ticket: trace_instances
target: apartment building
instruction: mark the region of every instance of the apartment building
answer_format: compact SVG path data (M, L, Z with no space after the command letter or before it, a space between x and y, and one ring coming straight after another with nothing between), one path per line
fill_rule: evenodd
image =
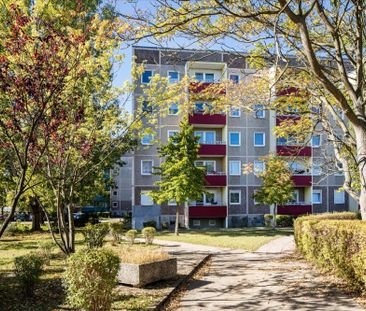
M256 226L263 224L263 215L270 212L271 207L256 203L252 196L261 185L261 181L257 176L265 167L262 157L269 154L277 154L289 159L289 164L293 172L295 188L293 200L286 205L278 207L278 213L295 215L357 209L357 205L342 191L337 191L343 182L342 174L325 175L321 170L323 158L323 149L328 147L326 136L321 134L312 136L311 145L305 146L296 142L274 137L273 128L288 118L297 118L296 115L278 115L273 111L266 110L259 104L254 106L251 113L234 108L228 113L205 114L209 100L203 101L197 100L194 111L189 117L189 123L194 127L195 135L200 136L199 160L197 164L207 168L206 183L207 193L202 195L202 199L189 204L189 223L191 228ZM179 130L179 123L183 115L178 113L179 105L173 102L167 116L159 117L154 137L159 143L152 143L153 135L147 135L141 139L141 144L133 153L123 158L126 166L114 169L115 187L111 191L111 213L116 216L132 213L134 227L141 228L144 221L155 220L158 224L167 223L174 225L176 207L174 201L157 206L146 193L154 188L154 183L159 177L152 174L153 167L161 163L157 150L158 144L166 144L169 137ZM191 88L188 92L201 92L203 87L229 79L235 82L246 81L256 72L248 66L247 55L217 51L205 51L134 47L133 52L137 63L145 63L145 71L137 85L134 97L133 110L137 109L138 103L137 98L143 95L140 85L148 82L155 73L168 77L171 83L175 83L186 74L200 82L200 88ZM253 164L253 173L243 174L242 167L249 163ZM183 207L179 207L182 216L180 221L183 225Z

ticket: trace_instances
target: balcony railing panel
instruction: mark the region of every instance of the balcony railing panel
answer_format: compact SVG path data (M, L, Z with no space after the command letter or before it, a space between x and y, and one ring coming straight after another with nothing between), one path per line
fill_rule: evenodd
M192 204L189 208L189 217L192 218L225 218L227 215L227 208L225 205L221 205L201 206L192 206Z
M302 204L298 202L299 203L290 203L285 205L279 206L278 207L278 214L287 215L301 215L308 214L312 213L312 205L308 203L309 204Z
M198 154L201 156L225 156L226 154L226 145L224 144L201 144L199 150Z
M299 156L310 157L312 154L312 148L309 146L291 146L285 145L287 146L281 146L277 145L277 155L284 156Z
M226 178L226 174L222 172L223 173L207 173L205 177L206 185L207 186L220 186L218 187L226 186L227 184Z
M189 86L189 90L190 92L195 94L199 93L204 92L213 96L222 95L226 93L225 87L219 82L191 82Z
M294 182L295 186L306 187L311 186L312 184L312 176L310 175L295 175L291 176L292 181Z
M214 125L222 126L226 125L226 115L224 114L209 114L195 113L191 115L189 115L189 123L195 125L193 124Z

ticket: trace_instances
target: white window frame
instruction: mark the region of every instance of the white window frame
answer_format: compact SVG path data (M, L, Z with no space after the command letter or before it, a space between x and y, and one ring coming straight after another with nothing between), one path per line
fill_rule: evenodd
M197 130L199 131L194 131L194 136L196 137L198 136L197 133L202 133L202 136L200 136L200 140L202 139L203 142L199 144L206 144L207 140L206 136L208 132L209 133L214 133L214 143L215 145L217 141L216 138L216 131L203 131Z
M241 203L241 190L230 190L229 193L229 204L232 205L240 205ZM231 200L231 194L234 194L237 193L239 194L239 202L234 202L234 204Z
M317 135L313 135L311 139L311 144L312 148L319 148L321 145L321 135L319 134ZM314 137L317 136L319 137L319 145L314 145L313 142L313 137Z
M177 130L168 130L167 133L167 138L168 140L172 137L169 135L172 133L176 133L175 134L180 132ZM173 134L172 136L174 136Z
M265 168L265 162L260 160L254 160L253 163L253 171L254 175L258 175L264 172ZM259 164L263 167L262 168L260 171L256 171L256 165Z
M293 192L293 197L296 197L296 200L293 200L292 198L291 202L296 203L298 203L300 200L300 196L299 189L294 189Z
M253 139L254 147L265 147L266 145L266 136L265 134L267 133L263 132L254 132L253 135ZM263 144L259 145L256 144L256 134L263 134Z
M313 189L312 192L312 204L322 204L322 190L317 189ZM320 194L320 202L314 202L313 199L313 194L316 193Z
M209 226L211 227L216 226L217 222L216 224L216 219L209 219Z
M259 105L254 105L254 117L257 119L265 119L265 117L266 113L265 115L264 105L258 104ZM256 110L259 109L255 107L257 107L260 106L263 108L260 110ZM260 112L263 114L259 116L258 117L257 113Z
M235 108L231 107L230 109L230 113L229 116L235 118L240 118L241 114L241 109L239 108ZM237 111L238 113L237 115L233 114L233 111Z
M113 189L112 194L113 196L117 196L118 195L118 191L114 190Z
M152 80L151 79L154 75L154 70L146 69L148 70L144 70L144 72L149 71L151 71L151 76L150 80ZM143 73L141 76L141 84L147 84L151 82L149 81L150 82L143 82Z
M256 201L253 195L253 201L254 205L260 205L261 203ZM256 189L255 189L253 193L254 193L254 195L260 190Z
M215 78L216 78L215 72L211 72L197 71L198 72L194 72L194 77L196 77L196 73L204 74L203 75L203 81L201 81L199 82L207 83L206 75L209 74L213 74L213 78L214 82L213 83L215 82ZM213 82L208 82L211 83Z
M241 161L239 160L230 160L229 163L229 175L232 176L241 176ZM231 169L231 163L239 163L239 173L237 174L232 174Z
M340 191L334 190L334 204L340 204L338 205L345 204L345 191ZM341 193L342 195L341 201L336 201L336 195L340 195Z
M216 171L216 160L198 160L196 161L195 162L195 166L197 166L197 162L201 162L203 163L203 167L206 167L207 169L207 162L213 162L213 165L214 169L212 170Z
M167 70L167 75L169 84L171 84L178 83L180 80L180 75L181 75L179 71L177 71L169 70L168 72ZM172 73L177 73L178 75L178 81L176 82L172 82L171 83L169 74Z
M234 132L229 132L229 146L234 147L240 147L241 145L241 132L237 131L232 131ZM239 137L238 142L239 144L238 145L234 144L234 146L231 142L231 134L238 134Z
M141 144L144 145L153 145L153 143L151 142L154 138L154 135L151 134L148 134L144 135L141 139ZM144 143L143 140L145 136L149 136L148 135L150 136L151 135L151 141L148 143Z
M149 176L152 175L154 163L153 160L141 160L141 175L145 176ZM150 162L151 164L151 172L149 173L144 173L143 168L144 162Z
M140 196L140 202L141 206L150 206L154 204L153 199L152 200L151 196L147 195L147 192L150 192L148 191L141 191ZM143 204L143 197L144 195L146 199L149 198L150 198L151 202L151 204Z
M172 103L168 108L168 115L171 116L177 116L179 113L179 104L177 103ZM171 113L170 111L170 107L173 105L177 105L177 112L175 113Z
M200 220L194 219L193 220L193 224L192 222L193 226L194 227L198 227L202 224L200 224Z
M241 78L240 80L240 75L239 74L231 73L233 74L229 74L229 80L235 83L236 84L231 78L231 76L237 76L238 78L238 83L239 85Z
M118 208L118 202L112 202L112 208Z

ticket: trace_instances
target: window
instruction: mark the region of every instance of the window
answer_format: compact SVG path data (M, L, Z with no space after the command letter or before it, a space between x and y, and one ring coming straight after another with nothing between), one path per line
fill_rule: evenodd
M253 163L253 171L255 175L262 174L265 169L265 163L263 161L255 160Z
M200 226L200 220L198 220L194 219L193 222L193 226L197 227Z
M262 105L256 105L254 106L254 110L255 112L254 117L260 119L264 119L265 117L265 113L264 106Z
M334 190L334 204L345 204L345 193L344 191L340 191Z
M142 111L146 113L152 113L153 110L152 107L148 101L143 101L142 107Z
M175 83L179 82L180 78L180 76L179 72L175 71L169 71L168 73L169 83Z
M240 132L230 132L229 135L229 145L232 146L240 146Z
M117 196L118 192L114 190L113 193L114 196Z
M213 83L215 78L214 73L206 73L196 72L195 75L195 79L200 82L202 82Z
M255 205L261 204L260 203L256 201L254 195L255 197L255 194L260 190L254 190L253 201Z
M291 162L289 165L289 167L291 171L294 175L306 175L304 174L309 173L309 169L305 168L305 165L303 163L295 162Z
M230 110L230 116L233 117L240 117L241 112L240 109L241 108L233 108L233 106Z
M153 205L154 201L153 203L152 197L147 194L147 191L142 191L141 194L141 204L142 206L146 206Z
M229 77L229 78L233 83L238 84L240 80L240 79L239 75L234 74L230 74Z
M312 195L312 203L315 204L321 204L322 202L322 191L320 190L313 190Z
M207 173L214 173L216 170L216 161L212 160L208 160L204 161L195 161L195 166L200 167L205 167Z
M241 162L239 161L229 161L229 175L236 176L240 176L241 174Z
M174 136L178 134L178 130L168 130L168 139L169 139Z
M199 114L210 113L210 112L212 109L212 105L208 103L200 102L199 103L195 103L194 112L195 114Z
M321 143L321 136L319 135L315 135L313 136L312 137L312 147L319 147Z
M144 135L141 140L142 145L150 145L152 144L153 136L152 134L146 134L148 135Z
M194 135L200 138L199 141L200 144L215 144L216 142L216 132L214 131L195 131Z
M344 174L343 168L343 164L339 162L336 163L336 168L337 170L334 175L337 176L343 176Z
M149 83L152 76L153 75L153 71L149 70L145 70L142 75L141 77L141 81L144 85L145 84Z
M265 133L261 132L255 132L254 135L254 146L259 147L261 147L265 146Z
M173 103L175 104L170 105L168 113L170 114L168 115L177 115L179 110L178 104L177 103Z
M291 203L298 203L299 201L299 189L298 191L297 189L293 191Z
M216 226L216 220L214 219L210 219L209 222L209 226Z
M317 176L321 175L322 171L321 169L321 165L317 163L313 163L312 171L312 175Z
M230 204L235 205L240 205L241 203L241 191L239 190L230 190L229 195L229 200Z
M142 160L141 163L141 175L150 175L152 174L153 166L153 161L151 160Z
M114 209L118 208L118 202L112 202L112 206Z
M211 192L209 192L205 194L205 204L215 204L216 202L216 197L215 193Z

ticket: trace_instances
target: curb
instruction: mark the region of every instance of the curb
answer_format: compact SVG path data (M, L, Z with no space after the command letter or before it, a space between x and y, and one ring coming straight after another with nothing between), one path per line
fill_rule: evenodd
M180 280L167 296L156 305L155 308L152 308L152 311L162 311L177 295L184 287L184 286L188 284L196 273L212 258L213 254L208 254L194 267L190 273Z

